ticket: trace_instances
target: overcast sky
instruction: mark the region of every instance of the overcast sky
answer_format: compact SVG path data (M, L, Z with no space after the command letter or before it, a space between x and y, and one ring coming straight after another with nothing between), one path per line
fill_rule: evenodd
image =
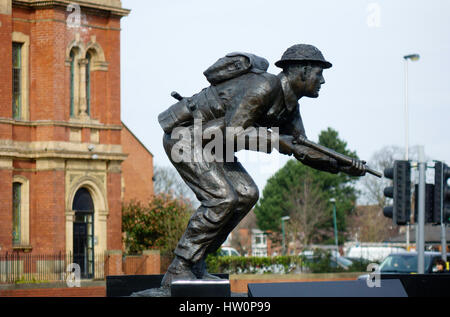
M273 65L290 45L301 43L313 44L322 51L326 59L333 63L333 68L323 71L326 82L317 99L302 98L299 102L307 136L315 142L320 132L328 127L335 128L351 150L356 150L360 158L367 160L378 150L387 145L405 146L405 94L404 55L418 53L422 57L416 62L409 62L409 104L410 146L423 145L428 158L450 162L450 77L450 0L415 1L411 0L348 1L324 0L315 1L297 0L219 0L122 0L123 7L133 10L130 15L122 19L121 47L122 91L122 120L154 155L154 165L171 165L162 147L162 132L156 117L176 101L169 95L174 90L185 96L191 96L209 85L202 72L221 57L232 51L245 51L265 57L271 64L269 72L276 74L281 70ZM286 162L287 158L276 152L270 155L239 153L239 157L262 191L267 179Z

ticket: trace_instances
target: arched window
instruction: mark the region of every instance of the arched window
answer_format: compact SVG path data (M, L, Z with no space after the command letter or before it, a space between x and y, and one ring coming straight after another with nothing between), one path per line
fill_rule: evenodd
M75 94L75 51L73 48L70 52L70 116L73 117L75 116L75 100L74 102Z
M89 116L90 116L91 96L91 74L92 58L92 54L89 50L86 55L86 103L86 111Z
M80 188L76 193L74 199L72 209L75 213L75 220L73 224L73 261L79 265L81 270L81 274L83 278L92 278L94 275L94 204L89 191L85 188Z
M70 107L70 118L78 118L82 111L81 102L85 102L84 95L85 91L80 89L83 88L85 83L83 75L84 68L85 66L83 57L84 53L84 48L78 44L80 43L75 43L70 49L68 53L67 61L66 65L70 66Z
M95 99L92 98L93 94L95 95L95 81L98 78L93 76L96 71L108 71L108 64L105 60L105 56L102 48L96 41L95 36L91 36L91 41L85 45L77 35L76 39L70 43L66 50L66 66L70 68L70 117L79 120L90 120L92 112L92 107L95 106Z
M78 190L75 195L72 207L72 210L80 212L93 212L94 210L94 206L92 198L88 190L87 189L83 187Z

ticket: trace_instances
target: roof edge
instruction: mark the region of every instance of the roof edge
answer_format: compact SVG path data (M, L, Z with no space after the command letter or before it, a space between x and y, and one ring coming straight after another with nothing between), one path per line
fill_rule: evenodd
M139 139L130 129L122 120L121 122L122 124L125 129L130 132L130 133L139 143L153 158L154 156L154 154L142 143Z
M115 15L122 17L130 15L131 10L120 7L122 6L117 6L95 2L88 1L70 0L12 0L12 6L22 6L36 8L36 9L57 6L61 7L62 6L66 7L71 4L76 3L85 8L101 10L108 11Z

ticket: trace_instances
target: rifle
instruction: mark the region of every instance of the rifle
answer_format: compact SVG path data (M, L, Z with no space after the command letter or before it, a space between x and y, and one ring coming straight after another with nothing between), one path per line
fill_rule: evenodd
M305 136L300 136L291 140L285 138L280 135L279 141L281 146L282 145L285 147L292 148L292 145L299 144L310 148L326 155L338 161L339 165L348 166L352 165L355 159L337 152L324 146L315 143L309 140ZM381 173L368 167L363 160L365 167L365 171L368 173L380 178L383 177Z

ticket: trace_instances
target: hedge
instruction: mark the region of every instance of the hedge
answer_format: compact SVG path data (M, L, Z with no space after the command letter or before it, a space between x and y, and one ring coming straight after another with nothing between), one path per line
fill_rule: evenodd
M297 256L286 256L264 257L254 257L232 256L215 256L209 255L206 260L207 266L209 272L216 272L232 274L243 274L266 273L283 273L285 274L302 268L302 259Z
M213 255L209 255L206 260L207 268L209 272L216 273L241 274L257 274L272 273L285 274L294 272L298 273L302 272L319 273L359 272L365 272L370 261L361 260L357 261L353 260L353 264L347 269L332 266L332 257L330 252L316 250L313 255L313 259L300 256L285 256L263 257L224 256Z

